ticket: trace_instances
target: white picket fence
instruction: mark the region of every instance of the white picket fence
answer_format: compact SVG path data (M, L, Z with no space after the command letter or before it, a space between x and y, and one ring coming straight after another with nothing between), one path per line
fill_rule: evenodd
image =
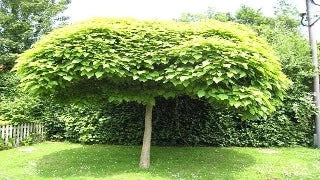
M28 124L14 125L8 125L0 126L0 137L5 141L3 142L7 145L10 139L11 140L12 140L15 147L19 146L23 139L27 138L29 135L34 134L38 135L42 137L44 136L44 128L43 124L39 123L26 123Z

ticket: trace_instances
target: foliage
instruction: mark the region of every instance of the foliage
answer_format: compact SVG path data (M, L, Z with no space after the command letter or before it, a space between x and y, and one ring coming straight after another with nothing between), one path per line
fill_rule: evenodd
M209 8L205 11L207 12L194 14L190 13L182 13L180 17L177 19L176 20L176 21L185 22L195 22L199 21L203 19L207 19L207 18L209 19L214 17L215 15L215 13L214 8L211 7L207 7Z
M39 116L42 106L42 102L38 99L32 98L20 92L20 89L17 87L19 80L14 73L8 71L13 65L18 55L30 47L34 42L38 40L40 36L52 30L55 26L60 26L66 22L67 18L61 14L70 2L69 0L49 0L0 0L0 124L30 122L38 121L41 117Z
M43 142L45 140L44 136L37 134L39 133L32 132L29 136L23 139L22 138L21 144L25 146L29 146L37 143Z
M145 104L154 104L155 97L173 97L184 94L193 97L205 98L211 102L234 108L245 118L260 116L264 117L275 110L275 105L279 105L284 95L284 90L289 86L289 81L282 72L277 58L266 42L245 26L233 23L224 23L216 21L207 21L196 23L184 23L149 21L140 21L129 19L95 19L56 30L34 45L32 49L27 51L19 58L16 69L22 78L22 86L31 93L45 95L50 93L62 98L86 96L99 101L135 101Z
M13 148L14 147L14 143L15 139L13 138L8 138L8 141L6 145L5 140L0 137L0 150L4 150Z
M3 68L10 69L17 57L17 55L21 53L27 49L42 35L52 30L56 26L65 22L68 18L61 14L67 7L71 0L49 0L0 0L0 66Z
M7 99L14 99L14 98L17 94L18 89L17 86L19 82L18 78L14 75L16 74L11 72L0 71L0 101L3 101Z
M37 122L41 121L42 115L43 105L39 99L36 99L25 96L21 97L17 97L12 101L2 101L0 107L0 121L10 121L15 124L17 124L27 122Z
M288 91L284 99L284 104L272 115L268 117L266 122L272 122L278 118L286 117L288 123L296 124L294 122L306 122L304 126L299 128L307 130L304 133L309 134L307 139L311 139L313 131L312 125L313 125L312 117L315 112L315 108L313 104L311 91L312 82L312 78L314 75L314 69L312 63L309 44L306 38L302 36L299 26L299 21L297 17L298 13L296 8L288 1L283 0L279 0L275 8L275 17L266 17L259 11L246 6L241 7L236 13L235 17L229 18L239 23L245 23L254 29L259 35L264 37L273 48L280 59L281 66L283 67L283 72L292 80L293 84ZM304 114L308 116L296 116L294 112L299 111L301 115ZM292 134L300 134L299 132L295 132L295 130L291 129ZM278 124L282 122L274 122ZM212 17L215 18L214 14Z
M54 113L49 113L53 111L49 107L45 113L45 128L48 139L53 140L66 140L85 143L103 143L126 144L138 144L141 142L141 138L143 134L143 106L133 103L125 103L127 104L116 105L112 104L98 105L56 105Z
M283 72L290 77L293 82L292 88L299 89L300 92L309 92L312 86L312 78L314 75L314 71L312 63L311 54L311 50L307 40L296 30L286 30L279 28L268 27L264 26L256 27L257 31L267 37L267 38L270 43L275 48L277 56L279 56L283 68Z
M272 18L269 18L263 15L260 10L256 10L247 6L245 6L243 5L236 13L235 17L236 21L237 22L243 24L256 25L260 25L265 24L270 25L272 22Z
M4 117L0 116L0 126L9 125L11 124L11 121L6 121L2 119Z
M0 150L2 150L6 148L5 142L1 137L0 139Z
M21 140L20 145L25 146L29 146L38 143L43 142L45 140L43 136L39 136L39 134L35 133L31 133L29 136ZM8 138L8 140L7 145L4 140L0 136L0 151L10 149L15 147L14 144L16 140L16 138Z
M19 80L13 72L8 72L0 71L0 124L7 124L11 123L16 124L28 122L28 123L33 122L39 122L42 118L43 114L42 110L44 106L42 101L38 98L29 97L29 96L25 94L20 92L20 91L17 87Z
M261 35L265 37L275 50L280 59L283 68L283 72L292 80L293 84L287 92L283 107L278 107L278 111L275 114L281 119L285 117L293 123L298 122L305 122L306 126L298 127L308 135L310 140L313 138L314 124L312 118L316 111L312 98L311 90L313 77L315 72L312 64L311 51L309 44L306 38L302 36L299 27L299 22L297 16L298 12L296 8L286 1L280 0L276 8L275 17L268 20L273 23L265 24L260 22L252 24L252 28ZM294 133L295 134L300 135L299 131ZM241 13L240 9L237 13ZM309 144L313 144L311 140ZM289 126L287 125L283 127Z
M152 141L154 145L185 146L249 146L258 147L281 146L292 146L296 145L307 146L312 145L312 129L313 123L309 120L313 113L305 114L306 111L310 112L314 112L313 106L310 105L310 100L307 95L303 97L290 97L285 99L285 105L280 107L272 116L268 116L268 119L258 119L242 120L233 112L227 109L222 109L214 107L202 100L196 100L185 97L181 97L169 100L162 99L158 99L153 114L153 130ZM100 106L87 106L71 105L60 107L55 110L55 117L49 116L45 122L48 138L52 140L68 140L74 142L78 142L92 144L117 144L136 145L140 144L143 134L143 117L144 109L141 105L133 103L127 103L119 105L107 104Z
M216 12L213 7L208 7L208 9L203 13L195 13L197 14L189 13L182 13L178 19L176 19L176 21L183 22L195 22L200 21L204 19L215 19L221 21L221 22L234 21L234 17L230 14L232 13L226 13Z
M297 31L299 26L300 26L300 20L301 18L298 11L297 7L292 4L295 1L289 0L278 0L276 5L274 14L276 15L276 19L278 23L278 27L280 23L280 25L287 29L291 29L292 30Z
M312 78L314 74L310 51L311 51L309 44L305 37L302 36L299 27L298 13L297 8L290 4L290 1L283 0L279 0L275 9L275 17L265 17L261 12L245 6L238 10L236 14L236 21L251 25L251 26L259 35L264 36L273 48L275 49L276 55L280 57L280 61L283 68L284 73L289 76L294 83L293 87L298 87L297 89L304 92L308 92L311 88ZM251 18L256 16L256 19Z

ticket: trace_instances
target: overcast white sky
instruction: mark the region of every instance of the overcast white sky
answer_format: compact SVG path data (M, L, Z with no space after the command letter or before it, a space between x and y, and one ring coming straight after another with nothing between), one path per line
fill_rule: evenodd
M273 12L273 8L277 1L278 0L73 0L69 8L66 12L66 15L70 16L72 22L75 22L98 16L109 17L132 17L140 19L169 19L178 18L183 12L200 13L205 11L209 7L213 7L216 12L229 12L234 13L242 5L246 5L257 9L261 9L265 15L272 16ZM298 8L300 12L305 12L305 0L291 0ZM318 33L320 31L320 21L317 26ZM320 32L318 35L318 39L320 39Z
M196 13L205 11L209 7L213 7L216 11L221 12L235 12L243 4L247 5L254 8L259 9L261 8L263 12L267 15L273 15L273 8L277 0L205 0L73 0L69 8L66 13L70 16L73 22L86 19L92 17L96 16L117 17L132 17L142 19L169 19L178 18L182 12L191 12ZM299 10L304 11L305 7L305 0L290 0L298 6Z

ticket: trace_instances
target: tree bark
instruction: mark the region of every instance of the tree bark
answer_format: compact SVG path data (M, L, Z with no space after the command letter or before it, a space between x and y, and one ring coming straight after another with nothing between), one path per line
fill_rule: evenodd
M142 151L141 150L140 165L139 163L140 168L144 168L145 169L150 167L150 152L151 142L152 124L152 113L153 105L146 105L145 120L145 127L143 140Z

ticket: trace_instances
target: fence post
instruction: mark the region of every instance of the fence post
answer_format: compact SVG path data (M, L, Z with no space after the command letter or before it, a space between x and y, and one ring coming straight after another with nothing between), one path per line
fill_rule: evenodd
M9 125L9 138L12 138L13 136L13 129L12 125Z
M17 127L16 125L16 129L17 133L16 131L16 136L15 145L16 147L19 146L20 136L20 125L18 125Z
M8 126L10 125L6 125L5 128L5 144L8 144L9 131L9 127Z
M16 126L12 126L12 134L13 142L13 146L16 147Z
M4 126L1 126L0 131L1 129L1 138L4 139Z

